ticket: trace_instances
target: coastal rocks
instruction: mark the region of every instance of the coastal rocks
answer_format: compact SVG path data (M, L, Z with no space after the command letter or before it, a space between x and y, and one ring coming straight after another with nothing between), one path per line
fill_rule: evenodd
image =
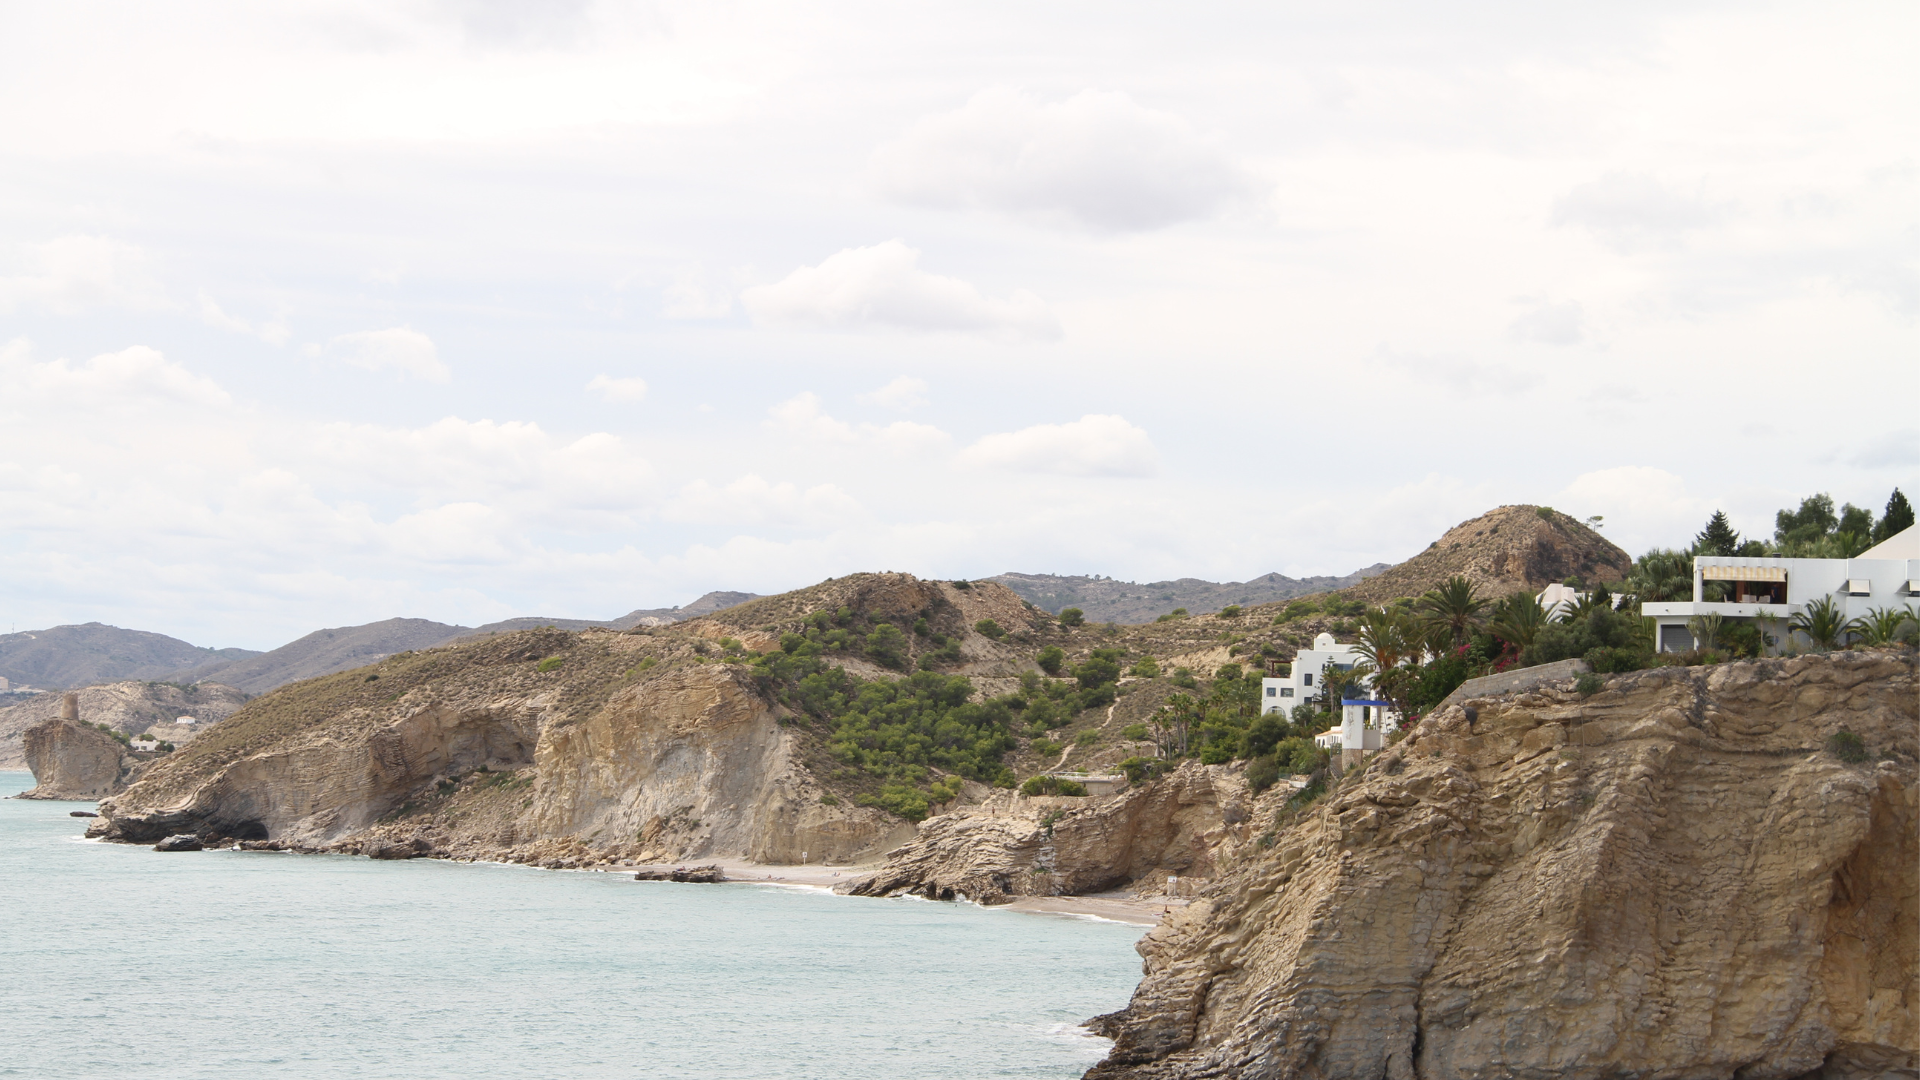
M207 682L184 687L166 682L128 681L83 687L73 692L79 716L129 735L139 734L158 723L169 729L177 717L191 715L203 724L221 720L239 710L249 696L233 688ZM0 698L11 702L0 707L0 769L27 767L22 739L26 729L59 717L67 693L49 692L18 699L14 694Z
M925 822L915 838L890 854L887 863L876 873L842 888L851 894L878 896L912 894L935 899L964 898L992 905L1026 895L1080 895L1163 875L1206 876L1214 872L1216 854L1232 841L1225 824L1247 801L1246 786L1234 768L1189 762L1168 776L1107 799L1012 800L980 810L940 815Z
M36 787L18 797L26 799L63 800L97 800L119 791L135 765L120 742L101 731L62 717L30 727L23 735L25 756L36 781Z
M369 840L360 847L360 854L375 860L403 860L428 856L432 851L431 843L417 837L404 843L382 839Z
M68 816L78 818L96 818L99 816L96 812L86 811L70 811Z
M637 871L634 875L634 880L643 881L665 881L681 883L694 883L709 884L722 883L728 880L718 863L704 866L688 867L677 867L669 869L648 869Z
M1116 1045L1089 1077L1134 1080L1200 1077L1689 1077L1912 1076L1920 1054L1920 750L1914 653L1907 649L1653 671L1615 677L1594 697L1542 688L1440 710L1284 829L1187 909L1173 915L1139 942L1147 973L1126 1009L1092 1023ZM1828 744L1843 729L1865 742L1869 760L1846 760ZM1529 738L1556 725L1568 738Z
M163 852L198 851L205 849L201 839L193 834L179 834L163 838L153 846L153 850Z

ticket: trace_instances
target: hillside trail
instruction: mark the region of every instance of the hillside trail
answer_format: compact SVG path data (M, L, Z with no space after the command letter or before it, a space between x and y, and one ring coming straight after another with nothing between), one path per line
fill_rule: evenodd
M1058 760L1050 771L1058 771L1064 767L1072 752L1076 747L1071 744L1064 748ZM1110 727L1114 719L1118 701L1108 706L1105 719L1099 730L1104 731Z

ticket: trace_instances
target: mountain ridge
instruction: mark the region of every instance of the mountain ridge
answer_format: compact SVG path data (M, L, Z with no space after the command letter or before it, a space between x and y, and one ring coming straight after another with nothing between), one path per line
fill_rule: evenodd
M1213 582L1193 577L1147 583L1123 582L1095 575L1027 574L1009 571L983 580L1002 584L1027 601L1055 615L1068 606L1080 608L1088 620L1096 622L1147 623L1180 607L1195 615L1214 613L1230 605L1249 606L1349 588L1389 570L1393 564L1377 563L1346 575L1293 578L1273 572L1241 582Z

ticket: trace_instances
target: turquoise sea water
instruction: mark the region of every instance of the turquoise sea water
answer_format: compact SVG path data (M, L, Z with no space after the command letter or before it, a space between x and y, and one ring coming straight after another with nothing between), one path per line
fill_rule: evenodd
M169 854L79 840L86 822L68 815L88 804L3 801L0 811L0 1077L573 1077L810 1078L1075 1077L1109 1045L1075 1029L1081 1019L1123 1006L1138 978L1137 927L910 900L878 900L759 885L698 886L635 882L625 875L539 871L517 867L225 851ZM31 787L29 774L2 772L0 795Z

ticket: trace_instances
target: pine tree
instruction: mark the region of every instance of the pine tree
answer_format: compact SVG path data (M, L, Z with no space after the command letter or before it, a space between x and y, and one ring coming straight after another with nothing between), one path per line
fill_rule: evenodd
M1899 489L1895 488L1886 505L1884 516L1876 525L1873 531L1873 540L1877 543L1915 525L1915 513L1908 499Z
M1732 556L1740 545L1740 536L1732 527L1724 511L1716 510L1701 533L1696 536L1692 552L1697 555Z

